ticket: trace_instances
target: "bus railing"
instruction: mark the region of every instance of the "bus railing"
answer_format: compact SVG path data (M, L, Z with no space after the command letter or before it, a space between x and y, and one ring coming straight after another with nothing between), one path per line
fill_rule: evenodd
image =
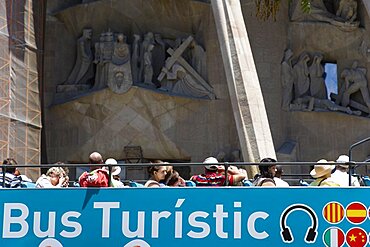
M120 163L116 165L110 164L70 164L66 163L60 164L20 164L14 165L8 164L4 165L0 165L2 169L2 185L4 189L5 183L5 173L8 168L43 168L45 169L58 166L72 168L81 168L86 167L88 168L96 166L96 167L103 166L108 168L109 175L112 171L112 167L116 166L127 167L146 167L158 165L169 165L174 167L181 166L204 166L204 163L194 162L196 163L174 163L164 164L142 163L134 163L136 164L128 163ZM244 167L251 166L257 166L261 164L260 162L219 162L214 165L223 165L225 168L225 173L227 173L230 166ZM316 162L272 162L268 164L287 166L313 166L317 164ZM368 165L368 162L359 162L352 161L345 163L351 167L349 168L356 168L362 165ZM284 176L288 176L291 177L300 175L301 176L309 176L309 174L288 174ZM333 165L342 164L338 162L331 162L327 164ZM356 175L353 173L349 173L349 182L351 178L351 175ZM226 180L225 184L228 185L228 176L226 176ZM111 176L108 176L109 180L109 184L111 184ZM213 165L210 163L206 165ZM351 186L351 184L348 185Z

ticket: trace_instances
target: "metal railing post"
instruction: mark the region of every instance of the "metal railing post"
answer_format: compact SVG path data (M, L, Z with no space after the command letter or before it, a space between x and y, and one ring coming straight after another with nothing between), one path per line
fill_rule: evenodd
M349 172L348 170L349 176L349 186L351 186L351 178L353 173L352 168L353 170L352 165L353 163L352 158L352 150L356 147L366 142L370 141L370 137L366 138L360 141L355 143L350 146L348 154L349 158ZM352 161L352 164L351 163Z
M2 177L3 175L2 187L5 188L5 179L6 175L5 177L6 169L4 165L5 164L2 164L2 174L3 172Z
M228 186L229 186L229 180L228 173L229 163L228 162L224 162L225 172L225 185Z

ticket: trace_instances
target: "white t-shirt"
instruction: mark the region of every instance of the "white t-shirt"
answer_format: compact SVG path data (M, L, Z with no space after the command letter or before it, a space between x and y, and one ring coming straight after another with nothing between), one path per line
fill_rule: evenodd
M276 187L289 187L289 184L285 181L277 177L275 177L273 178L276 184Z
M340 185L342 187L348 187L349 185L349 174L346 172L341 171L337 170L331 175L332 181L333 181ZM359 182L357 178L353 176L351 176L351 186L355 186L358 187L360 186Z

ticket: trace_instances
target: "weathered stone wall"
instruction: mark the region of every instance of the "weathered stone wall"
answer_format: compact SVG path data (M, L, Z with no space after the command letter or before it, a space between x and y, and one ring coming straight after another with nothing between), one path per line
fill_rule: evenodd
M90 152L97 150L107 157L123 158L123 148L127 145L138 145L142 147L145 158L202 161L206 156L214 155L223 150L239 149L239 144L231 108L216 32L210 5L198 2L173 0L163 1L138 1L96 1L90 4L76 5L48 17L46 25L45 78L47 85L45 95L45 117L46 143L48 162L54 162L60 160L78 162L86 162ZM97 41L99 34L110 29L115 32L123 32L130 40L133 33L143 34L149 31L162 34L164 38L186 37L191 34L203 45L207 53L208 81L215 91L217 100L203 100L191 98L170 96L158 91L150 90L134 86L125 94L119 95L105 89L60 105L52 105L57 85L63 83L72 69L75 59L76 41L84 27L93 28L93 41ZM59 9L57 5L52 5L54 9Z
M258 21L255 17L255 10L254 1L247 0L242 1L245 20L252 47L267 110L276 150L286 141L292 141L297 144L295 148L296 161L313 161L323 158L334 160L342 153L348 153L348 149L351 144L369 136L369 118L353 116L337 112L285 112L281 110L281 100L282 96L281 85L280 65L285 48L291 48L296 58L303 50L310 53L319 52L324 53L324 62L335 62L338 66L338 73L351 66L354 60L359 61L359 66L369 68L367 60L360 52L359 48L363 40L368 41L367 27L369 26L369 16L361 1L359 1L358 15L361 22L360 28L351 32L345 32L332 25L325 23L312 22L308 23L289 22L288 7L284 0L279 11L276 22L270 21ZM365 145L354 152L354 160L363 160L370 154L369 147ZM356 95L356 99L362 100L360 95ZM339 78L339 86L344 82ZM289 157L283 157L289 161Z
M238 139L234 121L211 9L208 4L187 0L171 0L151 1L147 0L95 1L61 1L49 0L48 13L56 13L48 16L46 27L45 70L46 92L44 92L45 102L45 126L47 138L46 146L49 163L59 160L85 161L88 153L98 148L104 155L120 158L124 145L143 145L144 155L149 158L202 160L205 156L213 154L220 150L238 148ZM333 160L341 153L346 153L349 145L369 135L369 119L336 112L286 112L281 109L281 64L285 48L291 47L296 57L303 51L324 53L324 61L334 62L338 63L338 72L350 66L354 59L358 60L361 66L369 68L367 60L358 50L362 40L368 41L369 14L360 0L358 15L361 22L361 28L353 32L344 32L329 24L317 23L290 23L288 12L288 1L283 1L275 22L271 20L264 22L256 19L254 0L241 0L242 8L267 111L275 147L277 151L287 141L297 142L295 160L304 161L312 161L324 158ZM75 59L76 41L84 27L92 27L94 32L93 40L97 40L98 34L108 30L124 32L130 38L133 33L158 32L170 38L192 34L207 50L208 72L208 80L215 90L218 99L214 101L174 97L134 87L124 95L115 95L107 89L63 105L51 106L57 85L65 80L72 69ZM131 125L124 121L135 121L134 116L140 117L147 126L138 126L134 131L125 131L125 127L115 136L111 136L114 131L108 129L112 125L114 130ZM354 153L356 160L361 160L369 155L369 147L365 146ZM146 135L132 136L132 133L142 133ZM116 105L107 107L113 99ZM122 113L131 112L128 118ZM65 134L68 130L72 130L70 134ZM115 122L114 116L119 116ZM164 111L162 116L157 114Z

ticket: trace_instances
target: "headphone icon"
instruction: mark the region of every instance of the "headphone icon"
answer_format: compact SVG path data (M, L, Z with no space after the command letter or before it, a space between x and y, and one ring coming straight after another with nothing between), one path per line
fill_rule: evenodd
M305 205L301 204L295 204L285 209L285 210L282 215L280 220L281 226L281 235L283 242L288 243L292 243L294 240L294 238L289 227L287 226L286 225L286 221L290 213L294 211L299 210L307 212L311 219L312 223L311 227L308 228L305 237L305 242L308 243L314 243L316 239L317 235L318 221L316 213L309 207Z

